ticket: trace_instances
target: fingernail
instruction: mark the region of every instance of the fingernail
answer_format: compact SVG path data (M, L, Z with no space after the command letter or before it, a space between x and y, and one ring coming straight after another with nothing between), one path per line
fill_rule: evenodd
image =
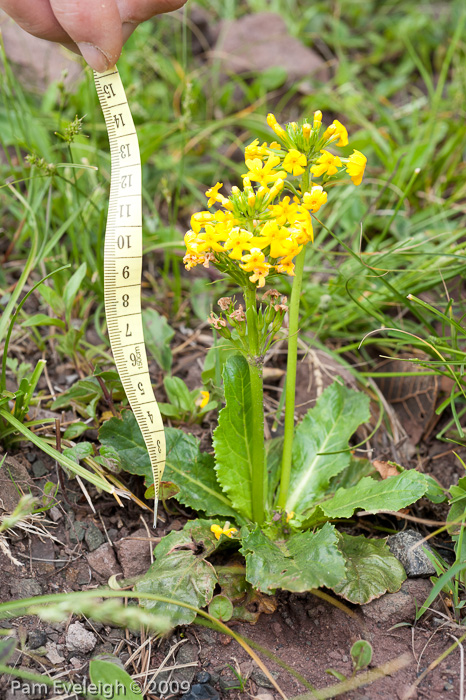
M87 42L81 42L77 44L83 57L90 67L99 72L103 72L110 68L110 62L108 58L99 48L92 44Z

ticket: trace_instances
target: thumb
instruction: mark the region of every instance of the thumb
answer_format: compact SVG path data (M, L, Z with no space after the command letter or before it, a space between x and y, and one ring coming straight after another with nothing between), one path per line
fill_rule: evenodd
M120 55L123 41L120 14L115 0L62 0L49 0L52 10L57 20L71 39L78 47L87 63L96 71L103 72L115 64Z

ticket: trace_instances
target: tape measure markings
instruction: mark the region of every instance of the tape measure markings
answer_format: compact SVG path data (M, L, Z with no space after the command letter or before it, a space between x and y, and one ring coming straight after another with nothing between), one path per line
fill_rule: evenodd
M139 145L134 123L118 71L114 69L107 73L95 74L96 88L106 123L111 152L111 183L104 251L104 295L108 330L115 363L128 399L147 446L154 478L155 493L154 526L156 522L158 490L165 463L165 436L160 412L152 389L144 340L141 309L142 247L142 187Z

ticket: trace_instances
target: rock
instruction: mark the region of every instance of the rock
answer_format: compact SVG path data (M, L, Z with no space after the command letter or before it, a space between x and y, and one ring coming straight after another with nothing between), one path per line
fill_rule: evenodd
M251 674L251 678L258 686L270 689L274 689L274 685L272 683L265 675L260 669L254 669ZM274 679L277 679L279 676L279 672L270 672Z
M198 683L193 685L188 692L181 696L181 700L220 700L220 696L216 689L212 687L209 683Z
M379 598L367 604L362 606L362 613L368 618L377 622L395 624L402 621L407 621L411 622L414 618L416 611L416 603L418 607L422 605L431 591L432 585L429 581L421 579L408 579L402 585L399 591L392 593L387 593Z
M226 692L234 689L238 689L239 685L239 679L231 675L228 675L220 677L219 682L220 689L224 692Z
M12 513L19 501L21 496L21 491L25 493L38 493L27 470L17 459L7 456L4 461L0 469L0 511L2 509L8 513Z
M93 571L103 578L107 580L112 576L118 573L121 573L121 569L117 561L113 548L109 543L103 544L97 549L87 555L87 562Z
M414 548L414 546L424 539L420 533L411 529L409 529L391 536L386 540L391 552L402 564L408 577L427 577L436 574L435 568L423 550L423 547L433 554L432 548L426 543Z
M62 519L63 515L63 514L57 506L53 506L49 509L48 514L49 516L53 522L57 522Z
M96 636L91 632L85 628L83 624L79 622L74 622L69 627L66 636L66 647L69 651L78 652L85 654L93 650L97 642Z
M129 578L145 574L151 564L151 559L150 554L153 544L147 540L148 536L145 528L137 529L131 536L119 540L115 542L115 547L117 551L119 561L123 570L124 577Z
M295 83L313 76L324 82L328 80L330 75L324 61L317 53L303 45L300 41L290 35L283 19L280 15L268 11L254 14L247 14L239 19L222 23L219 36L214 49L211 53L212 60L219 62L223 72L227 75L233 72L238 74L255 72L262 73L272 68L282 68L286 71L287 83Z
M255 700L275 700L274 695L270 693L262 693L257 695L252 699Z
M198 646L186 641L179 649L176 655L176 667L181 666L176 669L174 679L179 683L186 682L191 685L193 683L194 677L198 669L197 663L199 657ZM161 672L157 677L158 682L167 681L173 676L173 671ZM194 666L182 667L185 664L191 664L189 663L197 664ZM203 681L197 681L202 683Z
M69 522L69 539L72 544L76 544L84 539L85 533L85 528L83 524L79 521L75 520L74 522Z
M34 477L39 478L44 476L49 473L47 472L49 471L42 460L38 459L32 465L32 469L34 476Z
M53 540L49 539L40 540L38 536L31 537L31 553L33 560L34 568L37 574L44 575L54 574L55 570L54 559L55 561L55 546Z
M63 647L59 647L56 643L48 641L45 646L46 652L46 656L52 664L57 665L63 663L65 659L60 653Z
M18 579L13 582L10 586L10 592L13 598L17 599L26 598L37 596L42 594L42 588L40 582L33 578L28 578L26 579Z
M97 549L106 541L105 537L98 527L92 522L88 524L84 537L90 552L94 551Z
M206 683L210 683L211 679L211 675L207 671L201 670L196 674L195 678L197 683L203 684Z
M46 645L47 641L47 634L43 630L38 629L29 631L27 641L28 648L33 650Z

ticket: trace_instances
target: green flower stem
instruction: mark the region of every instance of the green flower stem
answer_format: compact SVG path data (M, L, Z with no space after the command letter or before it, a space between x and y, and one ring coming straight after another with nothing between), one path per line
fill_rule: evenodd
M260 525L264 522L265 478L265 453L264 430L263 381L262 373L263 359L260 353L260 343L257 325L256 290L255 286L243 288L246 307L246 312L248 335L249 354L248 358L251 388L252 404L252 459L253 469L251 477L252 481L252 512L254 521Z
M284 509L287 501L290 479L292 456L292 448L294 432L295 393L296 381L297 357L300 301L305 254L305 245L297 257L295 263L295 275L293 283L289 307L289 327L286 384L284 439L279 494L277 506Z

